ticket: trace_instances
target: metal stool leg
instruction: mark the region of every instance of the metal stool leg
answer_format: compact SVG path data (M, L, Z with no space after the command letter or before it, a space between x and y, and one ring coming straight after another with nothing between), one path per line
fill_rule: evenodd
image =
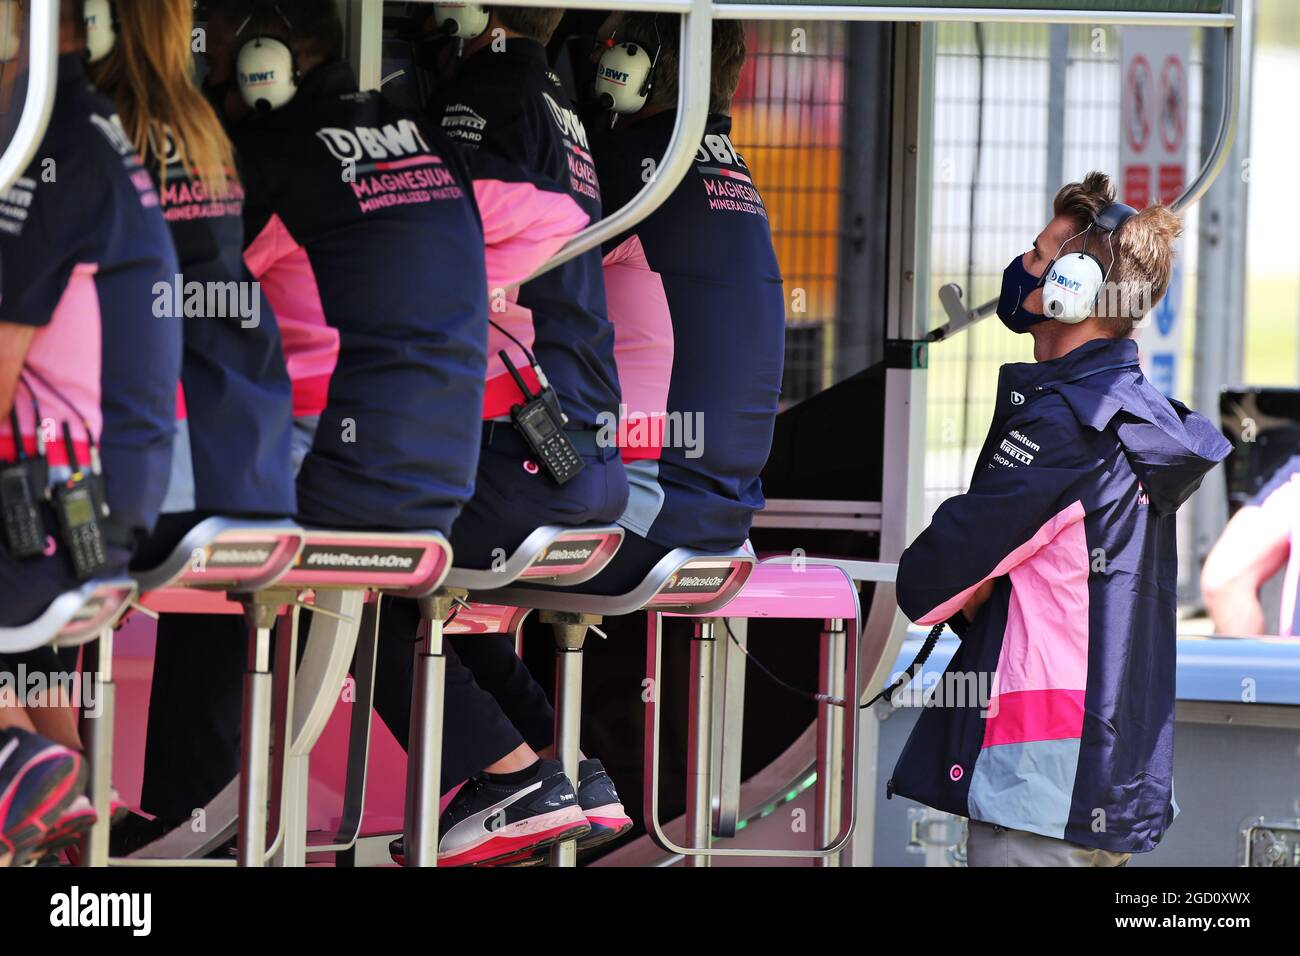
M306 757L296 758L292 755L295 673L297 665L298 628L300 615L298 607L290 607L277 623L275 643L275 671L273 677L272 712L273 739L270 764L269 809L270 832L277 835L272 850L272 866L305 866L305 849L306 789L308 770Z
M691 679L694 685L688 709L688 732L689 746L687 770L687 832L690 848L707 850L711 844L712 816L712 759L714 668L716 647L714 620L703 619L696 622L691 647ZM706 856L688 856L686 865L694 867L710 867L710 858Z
M331 846L319 849L336 851L336 867L350 867L355 865L355 845L363 823L365 796L371 740L371 729L375 687L376 659L382 597L364 606L361 629L355 655L353 676L356 690L350 724L343 810L338 831Z
M844 725L846 708L823 701L818 703L817 718L816 804L815 819L819 846L829 846L840 832L842 823ZM846 635L843 619L825 620L821 639L819 692L841 700L845 692L845 673ZM841 865L839 853L816 859L816 866L837 867Z
M431 597L420 599L423 635L417 650L408 746L408 762L404 841L407 866L432 867L437 865L444 695L446 664L443 648L443 622L449 614L454 598L450 593L440 591Z
M267 833L271 722L273 688L270 668L271 630L276 621L276 605L257 602L256 595L245 607L250 626L249 662L244 681L244 689L239 812L238 864L243 867L264 867Z
M82 681L92 680L98 683L99 715L85 721L85 747L90 763L90 780L87 795L97 814L96 822L83 841L81 856L81 866L99 867L108 866L111 819L111 790L115 696L112 659L113 630L102 631L96 642L86 648Z
M601 622L601 616L575 613L543 611L538 618L543 622L552 625L556 643L555 738L556 754L576 791L578 784L578 771L580 752L583 662L582 650L588 628ZM577 840L569 840L552 847L549 854L550 866L575 867L577 859Z

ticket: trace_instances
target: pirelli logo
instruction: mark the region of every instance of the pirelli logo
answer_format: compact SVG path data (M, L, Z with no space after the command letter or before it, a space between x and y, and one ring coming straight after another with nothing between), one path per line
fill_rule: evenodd
M1031 464L1034 459L1034 455L1004 439L999 446L1002 452L1017 461L1025 465Z

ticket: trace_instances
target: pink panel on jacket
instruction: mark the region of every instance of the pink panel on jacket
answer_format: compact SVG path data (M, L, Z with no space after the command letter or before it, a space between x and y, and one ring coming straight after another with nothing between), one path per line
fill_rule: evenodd
M1047 740L1073 739L1082 736L1085 690L1045 689L1003 693L990 700L982 747Z
M278 216L274 214L261 232L245 251L244 257L249 270L260 283L277 317L289 376L293 380L294 416L318 415L325 407L329 379L336 365L339 348L339 332L327 324L315 276L305 249L295 241Z
M87 464L88 449L80 417L85 416L97 441L103 432L101 401L102 328L98 292L94 279L98 265L82 263L74 267L49 323L36 332L23 365L25 382L34 390L42 418L69 422L80 464ZM34 452L38 423L27 388L19 384L14 404L28 451ZM68 462L61 433L57 430L47 448L51 464L65 466ZM0 453L11 459L14 447L9 419L5 415L0 422ZM51 384L64 397L59 396L39 380L38 376ZM64 398L75 405L79 415L70 408Z
M1081 504L1074 505L1080 519L1064 527L1030 559L1010 570L1012 588L997 673L997 693L1055 689L1083 689L1087 684L1089 616L1089 558Z
M984 582L1004 575L1033 556L1055 538L1060 531L1069 525L1083 520L1084 512L1081 502L1075 502L1045 522L1031 538L1009 554L986 576L919 618L916 623L923 625L933 625L947 620L964 607L974 593Z
M474 181L474 191L483 227L489 290L511 287L524 281L588 224L590 218L568 193L544 190L530 183L484 179Z
M590 218L567 193L543 190L530 183L484 179L474 181L475 196L483 226L488 284L489 318L487 380L482 418L489 419L505 416L522 397L497 353L504 351L532 388L536 382L523 351L511 340L512 336L531 350L534 339L532 312L518 304L518 284L530 276L588 224Z
M671 316L661 275L650 267L640 237L632 236L604 257L604 273L609 316L615 330L615 358L623 399L620 415L619 445L624 448L624 460L657 459L661 455L675 344Z

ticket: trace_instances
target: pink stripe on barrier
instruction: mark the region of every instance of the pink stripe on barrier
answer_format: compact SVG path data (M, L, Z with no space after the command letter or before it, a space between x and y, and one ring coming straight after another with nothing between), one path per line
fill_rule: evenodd
M990 703L990 716L986 726L983 747L1048 740L1081 738L1084 713L1084 690L1049 689L1003 693L994 697Z

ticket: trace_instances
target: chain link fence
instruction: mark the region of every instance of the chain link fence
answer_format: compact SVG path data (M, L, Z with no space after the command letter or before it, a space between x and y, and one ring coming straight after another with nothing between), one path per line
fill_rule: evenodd
M1058 187L1095 169L1109 173L1118 187L1121 92L1119 31L1112 28L998 24L951 24L938 29L935 106L932 257L935 323L945 321L936 300L939 287L950 282L959 283L971 308L998 297L1002 271L1016 254L1024 252L1051 217L1051 200ZM992 416L999 366L1009 362L1032 361L1031 337L1011 335L995 317L930 350L925 487L925 520L943 500L966 489L975 459ZM1200 116L1200 73L1193 33L1194 64L1190 71L1188 117ZM1194 261L1184 272L1184 328L1191 328L1195 287ZM1199 156L1198 123L1192 122L1189 165ZM1195 244L1184 239L1182 255L1194 256ZM1185 235L1195 236L1195 223L1190 222ZM1185 365L1190 367L1190 334Z
M753 171L769 212L775 246L785 281L788 329L782 404L786 406L800 402L832 384L836 344L834 335L838 288L838 251L841 240L842 150L845 110L846 25L840 22L772 22L747 23L748 62L733 104L733 139Z

